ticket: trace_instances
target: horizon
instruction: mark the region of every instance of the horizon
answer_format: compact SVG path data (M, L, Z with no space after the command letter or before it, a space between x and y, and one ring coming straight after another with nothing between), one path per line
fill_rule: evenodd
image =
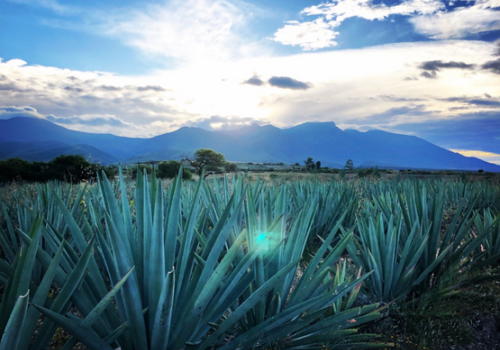
M415 136L454 152L500 165L500 3L496 0L463 1L407 0L274 1L270 3L262 0L164 0L109 2L56 0L6 0L0 6L0 120L18 116L37 117L72 130L144 138L156 136L188 126L212 130L229 130L254 123L287 129L307 122L334 122L339 129L376 130Z
M231 129L215 129L205 128L201 126L182 126L177 129L161 134L143 138L135 137L131 137L132 139L145 140L143 141L154 139L154 138L177 132L184 128L193 129L198 129L210 132L221 132L225 134L231 135L231 131L239 131L246 128L257 127L257 128L270 127L280 130L288 130L308 124L330 124L335 128L343 132L350 131L354 131L363 134L373 131L378 131L391 134L405 136L413 136L387 132L380 129L375 129L360 131L353 129L342 129L338 127L334 121L308 121L303 123L286 127L278 127L271 124L262 124L254 123L236 126ZM119 138L124 137L110 133L90 133L85 131L81 131L69 129L63 125L59 125L43 118L21 116L23 117L13 117L9 119L4 119L4 121L15 119L31 119L43 121L64 129L93 135L108 135L115 136ZM476 159L481 161L485 161L491 165L500 165L493 162L489 162L476 156L475 152L461 152L451 149L447 150L470 159ZM385 169L401 169L406 168L409 166L395 164L380 164L380 168ZM430 168L419 166L412 166L416 170L427 170L431 169L438 170L450 170L461 171L458 169L445 167L441 169L437 168ZM243 160L233 159L231 162L247 164L248 160ZM252 159L252 162L256 164L265 164L269 162ZM371 161L361 163L360 167L370 167L365 164L373 162ZM434 144L422 138L417 138L429 143L435 146ZM496 171L500 173L500 169Z

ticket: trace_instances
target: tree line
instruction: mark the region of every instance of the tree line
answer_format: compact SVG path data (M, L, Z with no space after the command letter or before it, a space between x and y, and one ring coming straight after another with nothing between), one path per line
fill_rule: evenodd
M4 183L14 181L44 182L52 180L71 182L91 181L96 179L96 173L103 169L108 177L112 177L116 172L116 167L108 167L91 163L80 155L61 155L47 162L31 162L17 158L0 161L0 183Z

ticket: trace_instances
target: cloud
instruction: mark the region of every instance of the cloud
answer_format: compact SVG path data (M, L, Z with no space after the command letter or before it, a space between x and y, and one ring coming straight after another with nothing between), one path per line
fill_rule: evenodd
M458 102L470 105L479 106L488 108L489 107L494 107L492 108L500 107L500 99L496 98L492 98L490 95L486 94L487 99L474 97L452 97L444 99L443 100L443 101L454 102Z
M261 80L258 76L254 75L254 76L243 82L243 84L253 85L256 86L260 86L264 85L264 81Z
M427 72L425 71L421 73L421 76L429 79L436 79L437 75L435 71Z
M135 89L138 89L136 90L141 92L144 91L150 91L161 92L168 91L160 86L140 86Z
M64 5L55 0L6 0L13 3L33 5L40 7L46 8L51 10L58 14L67 15L71 15L80 12L76 7Z
M456 7L450 11L438 11L420 16L415 17L410 19L410 22L414 24L416 31L436 39L463 38L471 34L476 34L489 31L500 30L500 16L497 8L499 7L498 0L480 0L475 2L472 6L462 7Z
M336 26L332 26L329 22L325 22L323 18L319 18L309 22L287 21L285 26L279 29L274 35L273 40L284 45L299 46L306 51L332 47L336 46L338 44L334 40L339 33L332 29Z
M500 74L500 59L496 59L498 60L489 61L483 64L481 67L483 70L487 70L492 72L496 74Z
M469 69L473 69L475 66L472 64L467 64L463 62L454 62L456 61L445 62L438 60L433 60L435 61L430 61L424 62L421 64L419 68L429 71L438 71L443 68L448 68Z
M21 107L13 106L0 106L0 120L3 119L10 119L16 117L27 117L38 118L42 117L34 108L27 106L19 106Z
M467 157L472 157L479 158L488 162L500 165L500 154L498 153L488 152L477 150L466 150L454 149L450 149L450 151L461 154Z
M23 60L19 59L12 59L4 63L6 64L6 65L14 67L21 67L27 64L27 62Z
M303 50L314 50L336 46L335 38L339 34L334 30L339 27L345 19L357 17L372 21L375 20L383 20L392 15L421 15L432 14L445 8L444 4L440 1L436 0L410 0L404 1L398 5L388 6L383 3L374 4L372 0L336 0L331 2L305 8L301 13L307 16L317 16L316 20L303 22L295 21L288 21L285 26L279 29L274 35L273 40L284 45L300 46Z
M415 81L405 81L404 78L418 76L422 71L419 67L422 63L438 59L442 62L464 62L479 67L487 61L497 57L491 55L498 46L494 43L471 41L443 41L394 44L355 50L333 51L227 62L212 66L210 70L200 66L181 67L174 70L155 71L152 75L126 76L34 65L12 66L0 61L0 84L6 84L13 89L0 91L0 106L29 106L37 110L41 118L50 115L60 118L87 116L115 116L125 123L132 123L135 127L94 126L89 122L82 124L70 124L65 120L60 120L63 126L74 130L140 137L155 136L213 116L239 116L246 121L265 120L279 127L297 124L307 121L334 121L339 125L356 124L389 129L401 124L424 123L430 120L452 120L464 112L463 106L470 113L490 112L497 107L445 99L459 96L469 100L491 100L483 94L489 94L495 102L500 95L497 75L479 71L475 74L463 74L462 70L442 68L444 78L432 80L421 78ZM289 77L287 87L294 81L315 87L299 90L274 86L267 82L271 77ZM243 83L257 73L263 85L253 89ZM384 119L382 114L392 110L391 115ZM139 87L162 87L159 89L139 89ZM211 120L216 124L223 121Z
M233 117L212 116L207 118L204 118L186 123L184 126L199 127L208 130L233 130L238 129L242 127L254 124L262 125L267 123L248 117Z
M169 2L163 2L149 3L133 9L117 10L117 14L103 15L98 20L102 22L99 26L105 35L118 38L128 45L136 48L149 55L155 55L161 58L172 58L182 63L191 62L204 63L218 61L226 61L251 55L259 51L258 44L251 41L252 34L247 26L253 15L260 11L257 7L241 0L174 0Z
M306 90L310 88L310 84L293 79L293 78L281 76L272 76L268 81L268 83L272 86L280 88L296 90Z
M425 71L421 73L421 76L430 79L437 79L437 74L436 72L442 69L463 69L470 70L474 69L475 65L471 64L467 64L463 62L459 62L453 61L445 62L438 60L434 60L432 61L428 61L421 64L420 63L419 68Z
M46 119L54 123L66 125L78 125L99 126L110 126L123 128L128 127L134 127L134 124L125 122L113 115L85 115L66 117L58 117L51 115L47 115Z

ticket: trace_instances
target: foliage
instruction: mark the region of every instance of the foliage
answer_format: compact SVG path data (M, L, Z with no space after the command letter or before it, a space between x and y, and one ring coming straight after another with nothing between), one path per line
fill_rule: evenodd
M225 172L236 172L238 169L237 163L227 162L225 164Z
M307 160L304 161L305 167L310 170L313 170L315 168L315 164L313 160L313 158L309 157L308 156Z
M354 164L352 160L350 158L346 163L344 167L345 170L350 172L354 171Z
M113 167L104 167L98 164L93 164L89 162L81 155L62 155L53 159L47 163L41 162L30 162L16 158L0 161L0 182L22 181L37 182L44 182L52 180L66 181L75 183L84 180L96 180L96 173L103 169L109 177L114 176L115 171Z
M210 149L199 149L195 151L193 159L186 158L182 161L185 161L198 171L198 175L202 175L203 170L210 169L210 170L217 169L225 165L225 158L222 154Z
M421 308L429 318L440 313L436 306L499 277L489 269L497 265L500 251L499 210L500 187L496 184L479 182L402 180L320 182L315 180L281 183L233 176L185 182L179 176L165 189L154 171L149 175L141 171L135 181L109 181L104 173L95 185L72 185L61 183L33 184L4 187L0 193L0 292L2 296L0 307L1 348L16 346L19 350L45 348L60 326L72 335L62 349L69 350L80 340L90 349L228 349L248 348L314 349L321 348L358 349L388 346L373 341L376 337L370 332L357 333L360 326L372 328L383 312L396 319ZM394 306L383 309L377 305L380 300Z
M367 174L365 170L362 167L358 167L356 170L356 174L358 178L362 178L366 176Z
M171 160L167 161L163 161L158 164L158 169L157 176L160 178L164 178L171 179L177 176L181 167L182 163L180 161ZM183 180L192 180L192 174L189 170L184 168L182 175Z

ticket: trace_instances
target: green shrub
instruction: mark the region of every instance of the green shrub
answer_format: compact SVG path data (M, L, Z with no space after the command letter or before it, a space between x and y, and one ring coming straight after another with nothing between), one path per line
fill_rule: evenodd
M0 161L0 182L20 181L37 182L44 182L52 180L57 180L75 183L85 180L96 180L96 172L103 169L108 177L114 177L116 173L116 168L108 167L104 167L98 164L93 164L88 161L81 155L62 155L53 159L47 163L41 162L30 162L16 158Z
M225 167L225 171L228 172L236 172L238 169L238 167L236 163L228 162L226 162Z
M182 165L180 161L172 160L167 161L159 162L158 166L157 177L165 179L171 179L175 177L179 174L180 167ZM192 174L190 170L184 168L182 178L185 180L192 180Z

